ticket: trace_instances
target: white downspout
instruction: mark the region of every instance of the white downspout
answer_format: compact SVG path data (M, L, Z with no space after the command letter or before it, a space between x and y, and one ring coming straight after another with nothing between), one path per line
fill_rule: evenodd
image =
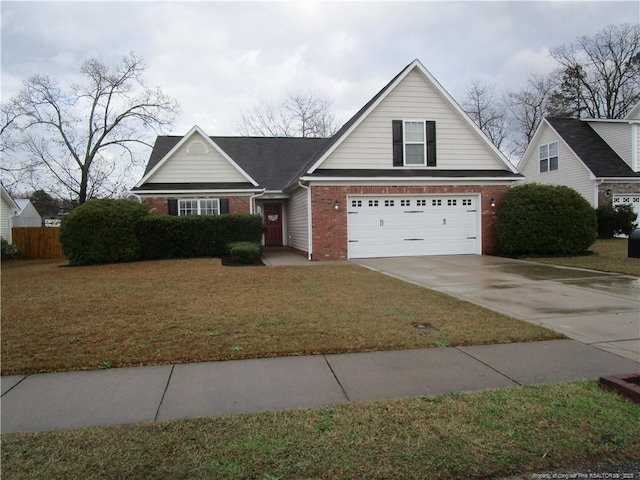
M307 190L307 207L308 223L307 227L308 233L308 260L311 261L312 259L312 213L311 196L311 192L310 187L305 185L299 179L298 185L306 190Z
M640 143L639 133L640 127L640 122L632 122L631 125L631 139L632 143L631 148L632 151L631 156L631 168L636 172L640 172L640 157L639 159L640 151L639 153Z
M599 188L604 182L604 180L600 179L595 182L594 191L594 199L593 204L594 208L598 208L599 206Z
M253 214L254 212L254 205L255 199L265 194L266 190L267 189L263 189L262 192L259 193L250 197L250 214Z

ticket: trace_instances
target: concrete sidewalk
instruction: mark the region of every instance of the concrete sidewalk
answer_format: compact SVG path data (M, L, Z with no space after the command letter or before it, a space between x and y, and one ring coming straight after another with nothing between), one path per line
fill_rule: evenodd
M162 421L182 418L325 406L344 403L528 385L585 378L596 380L599 376L640 371L639 363L572 340L556 340L530 343L294 357L246 360L16 376L1 377L1 433L32 432L81 427Z

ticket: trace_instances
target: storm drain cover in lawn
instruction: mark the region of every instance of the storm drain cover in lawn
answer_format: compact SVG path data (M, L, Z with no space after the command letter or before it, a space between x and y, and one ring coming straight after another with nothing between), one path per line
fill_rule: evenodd
M413 325L416 330L423 331L438 331L440 330L436 327L428 323L424 324L415 324Z

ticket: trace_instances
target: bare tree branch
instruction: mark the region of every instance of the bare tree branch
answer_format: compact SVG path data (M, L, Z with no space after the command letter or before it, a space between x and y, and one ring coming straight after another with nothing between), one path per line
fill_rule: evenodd
M96 195L112 194L121 187L123 172L128 171L135 162L133 153L129 145L150 145L149 133L156 134L171 126L178 111L177 102L159 89L151 89L145 86L143 78L147 65L132 52L115 66L107 66L96 59L86 59L80 70L86 81L81 85L74 85L66 92L56 81L45 75L36 75L24 81L22 90L3 108L16 114L11 124L14 144L20 147L12 163L23 163L32 173L47 171L70 197L76 196L81 204ZM4 129L0 134L4 140ZM118 149L125 155L117 154Z
M496 90L495 86L487 84L481 80L473 78L467 90L465 99L462 104L463 108L497 148L501 149L507 136L507 121L506 108L502 100L496 98Z
M560 64L560 71L563 81L557 95L558 102L562 102L564 110L576 117L607 118L615 119L623 118L640 99L640 24L624 24L619 26L609 26L590 37L586 36L579 37L576 42L553 49L550 54Z
M332 136L338 129L334 116L330 110L332 102L325 98L310 92L299 92L290 94L277 106L270 102L264 101L251 109L243 111L238 126L240 133L245 136L288 137L313 137L324 138Z

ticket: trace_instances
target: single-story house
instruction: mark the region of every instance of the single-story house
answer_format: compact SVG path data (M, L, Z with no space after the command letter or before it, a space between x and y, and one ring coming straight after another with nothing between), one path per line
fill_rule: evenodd
M0 203L1 207L0 214L0 236L11 244L12 242L12 237L13 217L19 209L19 207L3 185L0 184Z
M640 218L640 104L639 102L623 120L594 119L545 118L538 127L518 167L527 182L569 186L576 190L595 208L605 204L621 205L626 204L631 205Z
M330 138L267 138L210 136L196 125L184 136L158 136L142 178L132 189L152 213L178 215L233 213L255 213L263 216L265 223L264 245L269 246L287 246L312 260L443 254L484 254L497 251L496 212L510 186L522 177L508 160L491 142L423 65L417 59L403 69Z
M43 227L43 220L41 216L29 199L16 199L15 201L19 208L13 220L13 227Z

